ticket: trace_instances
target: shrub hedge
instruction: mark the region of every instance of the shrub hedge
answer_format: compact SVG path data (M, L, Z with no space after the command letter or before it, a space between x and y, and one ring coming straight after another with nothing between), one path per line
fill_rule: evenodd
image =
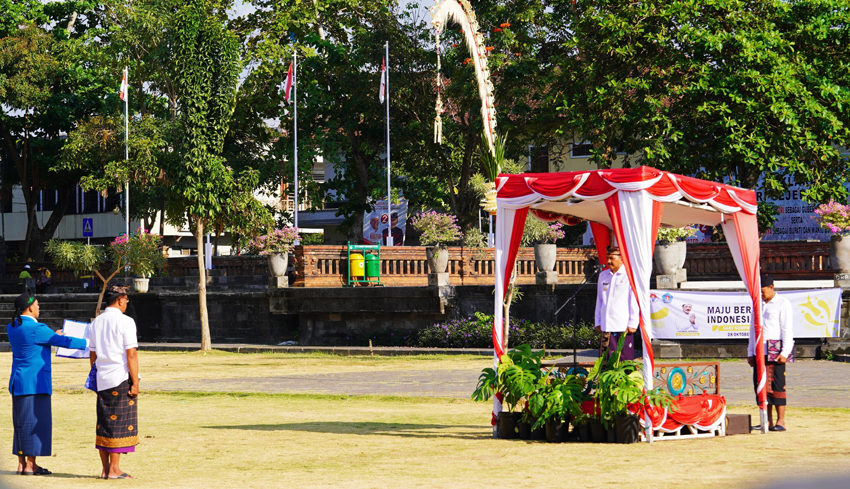
M577 339L576 347L580 349L591 349L599 347L599 335L589 323L578 323L574 329L572 323L556 325L544 323L535 323L524 320L511 318L509 345L527 344L534 348L559 349L571 349ZM478 312L472 317L436 324L408 337L408 346L417 347L461 348L492 348L492 328L493 316Z

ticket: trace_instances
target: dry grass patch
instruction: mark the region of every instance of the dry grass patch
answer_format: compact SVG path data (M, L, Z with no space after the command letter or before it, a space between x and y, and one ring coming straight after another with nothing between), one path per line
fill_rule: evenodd
M847 420L850 410L789 409L788 433L630 445L552 444L494 440L488 423L490 405L450 399L299 395L144 393L140 402L140 434L144 437L137 453L124 457L123 469L140 478L135 481L110 482L95 480L100 465L93 445L95 395L89 392L56 392L54 399L54 457L41 460L56 476L30 479L6 474L1 481L16 487L76 488L118 484L144 488L391 487L606 487L628 481L630 487L752 487L770 477L828 475L850 464L850 439ZM0 425L0 449L11 447L10 397L0 395L0 410L6 418ZM6 451L1 468L14 471L14 458ZM731 411L755 413L752 408L740 407Z
M445 355L425 355L390 357L344 356L325 354L303 354L269 353L244 354L215 351L206 354L199 352L143 352L139 355L142 384L165 381L237 378L259 378L271 375L302 375L330 373L412 370L479 369L492 365L492 358L468 355L455 356ZM72 389L81 388L89 371L89 361L53 357L53 377L54 387ZM0 353L0 372L10 372L12 357L10 352Z

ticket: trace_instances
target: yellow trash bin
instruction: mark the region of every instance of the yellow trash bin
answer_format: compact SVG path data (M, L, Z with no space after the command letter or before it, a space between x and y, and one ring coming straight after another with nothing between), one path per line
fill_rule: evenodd
M359 253L351 253L350 256L349 271L350 277L364 277L365 271L365 259L363 255Z

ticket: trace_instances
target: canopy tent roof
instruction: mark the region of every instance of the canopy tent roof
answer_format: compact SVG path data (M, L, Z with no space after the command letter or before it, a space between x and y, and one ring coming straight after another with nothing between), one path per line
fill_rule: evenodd
M532 214L545 221L559 221L569 224L562 216L572 216L613 227L603 201L619 190L628 191L646 190L652 200L675 205L665 206L661 217L661 227L680 227L691 224L715 226L721 223L723 213L728 215L740 212L756 215L757 203L755 191L679 175L647 167L637 168L536 174L500 175L496 181L499 205L514 209L530 207Z
M493 339L495 363L508 348L503 330L508 322L505 300L528 213L546 221L558 221L570 224L576 217L589 221L600 260L605 263L606 246L615 239L620 247L623 263L640 312L640 332L643 342L643 366L644 387L652 389L654 356L651 346L652 332L650 313L650 280L655 242L659 226L680 227L691 224L722 225L737 268L747 288L753 304L751 320L755 331L756 370L759 381L757 395L763 427L766 423L766 380L763 355L759 266L759 239L757 225L757 199L754 191L679 175L647 167L637 168L537 174L499 175L495 181L497 211L495 251L495 282ZM493 419L497 419L501 410L501 397L498 393L494 400ZM648 439L651 439L651 420L647 419Z

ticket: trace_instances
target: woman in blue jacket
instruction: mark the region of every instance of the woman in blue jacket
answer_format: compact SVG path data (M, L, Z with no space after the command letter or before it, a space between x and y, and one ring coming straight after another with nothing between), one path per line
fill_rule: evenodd
M47 475L52 472L36 465L36 456L50 456L52 451L52 423L51 402L52 388L51 365L51 346L79 349L87 349L87 340L64 336L63 331L55 332L46 325L37 321L39 314L38 300L28 292L19 296L15 301L15 315L6 329L13 354L12 368L9 384L9 391L13 397L13 420L14 430L13 453L19 457L18 473L22 475Z

